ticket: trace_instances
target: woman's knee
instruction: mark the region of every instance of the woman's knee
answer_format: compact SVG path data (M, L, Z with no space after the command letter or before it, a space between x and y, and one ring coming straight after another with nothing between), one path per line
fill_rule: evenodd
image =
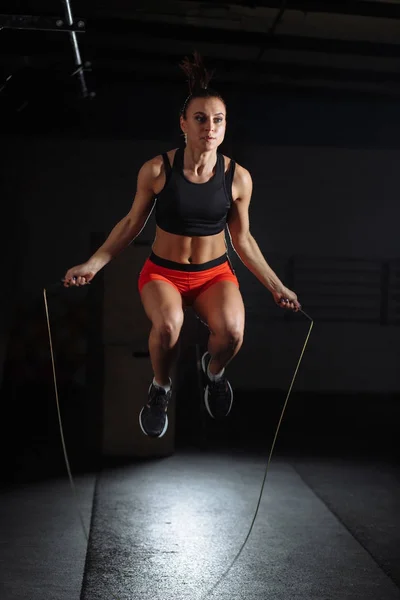
M174 311L170 311L165 314L159 314L153 321L153 330L157 336L163 348L168 349L174 346L178 340L183 322L183 310L176 310Z
M215 328L211 328L211 331L219 338L223 341L225 345L237 349L242 345L244 332L244 326L243 322L239 319L234 319L228 321L224 323L219 323Z

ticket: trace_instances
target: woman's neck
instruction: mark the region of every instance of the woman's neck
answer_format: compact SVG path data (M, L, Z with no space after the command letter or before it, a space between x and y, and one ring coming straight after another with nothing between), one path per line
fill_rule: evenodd
M205 175L208 173L212 173L215 167L217 160L217 150L205 151L196 148L192 148L187 145L184 151L183 162L184 169L185 169L197 175Z

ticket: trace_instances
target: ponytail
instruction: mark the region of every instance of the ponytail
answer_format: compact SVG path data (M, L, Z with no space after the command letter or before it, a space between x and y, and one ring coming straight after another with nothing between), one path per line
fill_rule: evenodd
M209 88L209 83L214 75L214 71L208 71L205 67L201 55L196 51L194 51L192 60L186 56L180 64L180 67L186 75L189 88L189 96L187 97L181 110L181 114L185 119L187 108L191 100L195 98L209 98L214 97L218 98L226 105L225 101L217 91Z

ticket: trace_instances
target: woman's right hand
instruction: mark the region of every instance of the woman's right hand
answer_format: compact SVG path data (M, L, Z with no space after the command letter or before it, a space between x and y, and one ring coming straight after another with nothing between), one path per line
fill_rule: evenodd
M98 271L88 262L87 262L80 265L78 265L68 270L65 275L63 280L64 287L78 286L82 286L88 284L94 277Z

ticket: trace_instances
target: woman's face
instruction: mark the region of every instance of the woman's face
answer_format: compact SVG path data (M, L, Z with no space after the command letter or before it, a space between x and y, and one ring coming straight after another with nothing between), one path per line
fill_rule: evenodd
M222 142L224 138L226 127L226 109L225 104L218 98L213 97L209 98L195 98L190 101L186 111L186 119L181 115L180 123L182 131L187 134L187 144L194 148L204 151L210 151L216 149Z

